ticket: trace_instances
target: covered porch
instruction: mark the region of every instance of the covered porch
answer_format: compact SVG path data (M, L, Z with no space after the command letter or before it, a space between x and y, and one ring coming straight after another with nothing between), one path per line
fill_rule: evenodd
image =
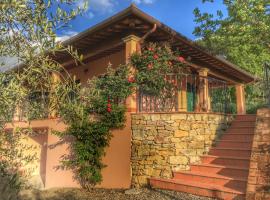
M145 94L139 90L137 92L137 112L141 113L154 112L191 112L214 113L239 114L246 114L245 101L245 92L243 84L234 84L223 79L212 76L207 68L204 68L190 73L170 74L166 75L166 79L175 85L172 96L168 97L162 94L158 97L153 97Z

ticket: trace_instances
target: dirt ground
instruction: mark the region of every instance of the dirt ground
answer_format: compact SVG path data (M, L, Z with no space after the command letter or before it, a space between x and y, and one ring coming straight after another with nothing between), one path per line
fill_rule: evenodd
M200 197L188 194L170 191L163 190L149 189L142 189L138 190L134 189L128 190L112 190L98 189L94 189L90 191L86 191L81 189L66 188L64 189L53 189L41 191L36 190L28 191L24 191L20 193L20 200L214 200L210 198Z

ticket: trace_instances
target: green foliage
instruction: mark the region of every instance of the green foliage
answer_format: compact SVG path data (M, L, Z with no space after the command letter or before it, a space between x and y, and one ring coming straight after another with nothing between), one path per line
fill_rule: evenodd
M1 153L0 160L0 187L1 197L8 200L18 199L18 194L21 188L30 186L26 181L30 174L32 169L30 168L26 169L21 167L24 165L26 166L36 160L36 153L28 154L26 152L34 151L35 147L26 143L28 136L32 136L32 130L28 129L20 130L22 129L17 129L12 132L6 132L2 130L0 132L0 149Z
M203 38L197 42L208 49L210 49L216 54L226 56L226 58L256 76L262 77L263 71L263 66L265 62L270 60L270 40L269 35L270 29L269 0L254 0L240 1L235 0L231 1L224 1L224 5L227 7L228 15L224 15L220 10L216 14L210 13L201 13L198 8L194 10L195 17L196 17L195 21L198 26L194 29L194 34ZM246 98L247 102L247 108L248 112L252 112L259 106L262 104L263 90L260 83L247 86L247 94Z
M136 87L147 90L149 94L158 96L166 89L166 85L175 86L163 77L168 73L172 73L183 69L184 63L184 59L170 49L169 45L161 45L151 44L140 54L134 54L131 58L131 64L135 67L135 71L131 70L128 65L121 65L114 69L109 65L107 69L107 73L89 80L87 85L82 88L78 85L67 86L60 83L56 89L56 96L61 97L58 101L58 112L61 117L68 126L65 133L56 133L64 139L70 135L73 139L71 145L73 154L65 157L62 161L64 166L75 171L81 183L84 187L90 187L102 181L101 170L105 167L102 161L103 156L112 136L111 130L124 127L125 123L125 112L126 114L125 99L135 91ZM153 62L153 67L146 70L145 65ZM161 79L164 83L162 88L158 84ZM155 82L148 81L149 77L153 77ZM154 58L156 54L160 58ZM70 97L71 92L73 94L71 99Z
M79 85L73 87L73 91L70 91L70 87L59 86L57 90L57 96L62 96L59 109L59 113L68 126L67 130L63 133L58 133L61 137L72 136L74 139L71 146L73 155L66 157L62 162L66 167L75 171L81 183L85 188L99 183L102 179L101 170L105 167L102 162L102 158L105 154L105 149L109 144L112 135L110 130L116 128L120 128L124 126L125 118L125 110L124 101L132 92L135 84L128 81L129 73L129 69L125 64L115 69L113 69L109 66L106 74L98 78L94 78L88 82L87 86L80 90ZM75 98L70 99L67 95L71 92L76 92ZM63 94L67 94L64 98Z
M34 118L43 118L48 114L43 112L48 106L47 97L58 100L59 98L54 91L54 82L52 79L52 73L59 74L62 78L62 83L68 87L73 85L69 82L73 81L62 65L52 58L58 52L67 53L78 62L82 60L77 50L56 41L56 32L64 28L70 20L83 13L85 8L76 8L77 0L64 0L58 1L48 0L44 1L34 0L25 0L21 1L13 0L1 0L0 5L0 56L16 57L21 64L15 68L8 70L0 65L0 121L1 125L0 130L0 154L1 158L0 163L0 177L3 178L8 181L6 185L12 191L6 191L6 193L15 195L21 187L23 178L27 177L25 173L21 174L21 165L27 165L31 160L31 155L27 156L23 156L23 152L29 149L21 142L21 138L25 136L25 130L18 130L16 132L5 133L4 127L5 123L13 121L15 113L18 114L19 108L23 108L24 120L30 120ZM54 108L56 101L49 102L50 109ZM47 95L37 95L41 97L34 99L33 95L38 93ZM21 150L17 149L21 146ZM4 191L1 191L3 196ZM9 197L4 198L9 200ZM3 183L3 179L0 182Z
M131 63L137 71L135 78L136 82L139 86L139 90L145 94L157 96L161 94L161 91L170 91L175 85L171 83L166 79L166 75L175 73L179 74L182 70L185 65L184 63L185 61L183 57L181 57L179 51L173 51L170 46L166 44L160 45L152 44L148 44L150 45L142 50L142 54L134 54L131 58Z

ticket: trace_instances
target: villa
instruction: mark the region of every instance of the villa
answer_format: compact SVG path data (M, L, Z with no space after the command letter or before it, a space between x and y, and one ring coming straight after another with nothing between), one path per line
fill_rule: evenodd
M181 82L175 94L175 98L164 104L160 100L143 94L139 91L127 99L127 119L125 128L120 130L113 130L113 137L103 162L108 166L103 171L103 182L97 187L106 188L120 188L141 187L149 185L153 187L173 190L223 199L243 199L247 193L254 191L259 182L252 182L252 177L256 177L256 173L251 174L252 170L251 154L253 154L254 144L254 132L259 133L256 123L256 115L246 115L244 86L255 81L255 77L221 57L212 54L198 46L193 42L164 24L131 5L131 6L106 20L63 42L66 45L71 45L84 55L83 65L77 66L72 58L64 52L56 54L54 59L62 63L68 71L82 86L86 84L87 80L104 73L109 63L114 67L128 62L131 54L137 51L147 42L169 42L174 49L179 49L185 59L189 69L188 73L168 75L170 79ZM47 118L34 120L30 122L31 127L42 134L33 139L34 143L38 144L39 160L33 176L38 185L46 189L56 187L81 187L71 171L59 168L61 156L69 152L68 144L55 145L60 139L51 133L52 130L63 131L66 126L54 114L50 113ZM30 123L23 121L23 117L19 111L14 117L14 124L8 124L6 128L11 130L14 126L28 127ZM235 102L231 102L227 97L228 88L235 87ZM219 96L214 95L217 90L221 92Z

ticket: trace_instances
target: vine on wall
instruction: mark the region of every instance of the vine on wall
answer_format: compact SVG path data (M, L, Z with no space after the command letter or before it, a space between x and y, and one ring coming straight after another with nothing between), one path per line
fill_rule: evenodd
M111 131L112 129L125 127L125 112L126 114L125 99L133 93L138 88L149 95L158 96L161 92L170 91L176 84L166 79L166 74L179 72L185 65L185 61L176 50L174 51L167 45L150 44L140 52L132 55L130 61L130 65L122 65L114 69L109 65L107 73L99 77L89 80L88 85L81 90L79 85L72 87L66 87L60 83L57 88L56 91L61 98L58 109L59 114L68 126L67 130L63 133L57 133L60 137L71 136L75 139L71 145L73 154L63 159L62 161L65 167L75 170L79 180L84 187L91 187L102 181L101 170L105 167L102 162L102 158L105 154L105 149L108 145L112 136ZM135 72L131 73L131 66L135 67ZM71 88L73 88L72 91L65 91ZM70 98L70 93L75 94Z

